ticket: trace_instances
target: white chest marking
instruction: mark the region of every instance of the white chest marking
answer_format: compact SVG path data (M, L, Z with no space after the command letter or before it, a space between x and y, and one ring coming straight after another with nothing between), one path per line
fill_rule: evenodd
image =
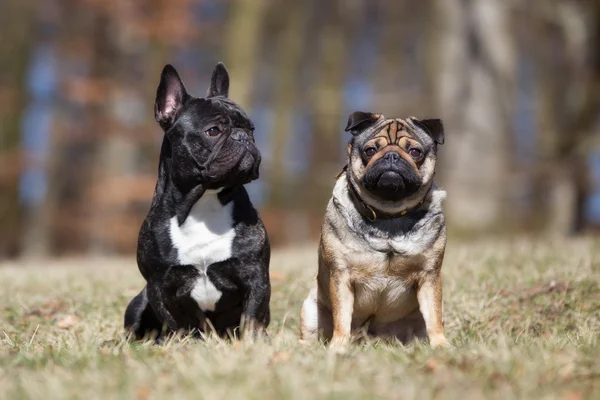
M203 311L213 311L222 293L215 287L206 274L207 267L215 263L229 259L232 255L232 245L235 235L232 216L232 203L222 206L215 191L207 191L194 205L184 223L179 226L176 215L170 221L170 234L173 245L177 249L179 265L191 265L197 268L200 275L196 282L191 295Z

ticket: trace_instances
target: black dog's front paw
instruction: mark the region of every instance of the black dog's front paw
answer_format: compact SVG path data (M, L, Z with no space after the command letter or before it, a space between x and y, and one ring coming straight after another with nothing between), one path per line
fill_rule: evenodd
M255 342L262 341L267 344L271 345L271 340L266 330L265 324L253 319L243 318L241 326L241 331L242 335L241 339L246 342Z
M272 342L269 335L267 334L266 329L263 333L263 339L265 343L265 344L270 345L272 344Z

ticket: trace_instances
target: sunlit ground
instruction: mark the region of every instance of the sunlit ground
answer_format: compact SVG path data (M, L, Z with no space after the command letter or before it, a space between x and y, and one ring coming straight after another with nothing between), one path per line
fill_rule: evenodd
M600 241L589 239L562 241L516 239L510 242L485 241L472 244L450 243L444 266L446 331L454 349L433 351L421 342L407 346L372 343L356 345L345 355L332 354L323 345L305 346L298 343L298 310L316 271L316 250L314 246L275 252L272 261L272 345L232 343L211 339L203 342L187 338L175 338L158 347L149 343L129 344L122 339L122 314L129 299L140 291L143 283L133 259L68 260L30 263L26 266L10 262L0 268L0 398L87 398L165 399L170 398L240 399L385 398L419 399L436 398L553 398L574 400L600 397L600 350L597 342L600 331Z

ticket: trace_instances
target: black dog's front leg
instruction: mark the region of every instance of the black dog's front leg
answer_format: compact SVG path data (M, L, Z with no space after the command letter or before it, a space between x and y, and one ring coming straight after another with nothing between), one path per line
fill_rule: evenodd
M269 304L271 291L269 277L260 275L262 276L254 276L245 281L245 294L242 309L241 331L244 338L250 337L255 338L262 334L268 340L266 329L270 321L270 313Z
M177 331L179 329L179 325L169 310L166 301L165 296L163 292L163 288L161 284L157 282L148 282L147 289L147 293L148 301L158 316L163 322L169 330L173 331Z
M148 282L148 299L153 308L171 331L182 331L189 332L193 330L202 330L205 321L204 314L197 308L197 304L189 295L191 288L190 284L196 279L197 273L194 267L190 266L178 266L169 268L159 279Z

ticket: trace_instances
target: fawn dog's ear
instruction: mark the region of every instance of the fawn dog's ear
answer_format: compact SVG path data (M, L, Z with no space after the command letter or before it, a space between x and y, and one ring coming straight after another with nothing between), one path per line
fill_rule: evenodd
M411 116L410 120L416 125L428 134L436 143L441 145L444 144L445 139L445 135L443 123L441 119L425 119L421 120Z
M350 131L354 135L356 135L362 131L373 125L381 116L380 114L375 114L368 112L355 111L348 118L347 125L345 129L346 132Z

